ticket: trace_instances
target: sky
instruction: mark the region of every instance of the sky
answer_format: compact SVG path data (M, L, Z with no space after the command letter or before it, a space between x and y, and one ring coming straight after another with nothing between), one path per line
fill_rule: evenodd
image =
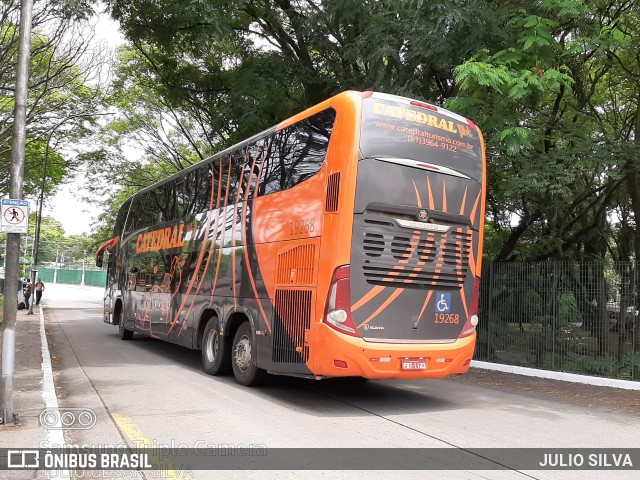
M57 194L51 199L44 201L43 214L52 217L61 223L67 235L78 235L91 232L91 225L101 210L98 206L82 202L75 192L82 192L82 178L60 187ZM95 35L97 41L105 41L112 49L125 42L118 29L117 25L106 14L100 13L92 23L96 23ZM30 209L34 209L38 206L33 201ZM98 5L98 10L103 10L102 5Z

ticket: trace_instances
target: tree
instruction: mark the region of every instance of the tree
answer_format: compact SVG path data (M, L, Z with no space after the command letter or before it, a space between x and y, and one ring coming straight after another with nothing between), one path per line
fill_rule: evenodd
M27 111L27 138L25 170L25 194L30 195L39 190L43 173L41 167L49 139L52 151L47 168L47 181L44 186L49 192L71 173L77 165L73 160L73 147L82 139L87 137L96 126L91 116L100 106L100 74L103 64L101 49L91 46L93 36L79 20L86 17L90 9L89 3L84 1L58 1L46 4L38 1L34 7L30 75ZM2 60L0 68L0 167L7 170L10 161L13 100L17 54L17 19L19 11L17 0L8 0L0 3L0 56ZM8 191L8 176L0 177L0 191ZM54 138L50 134L63 119L70 119L65 128L58 128ZM87 115L78 115L82 111Z
M488 213L494 235L490 240L489 250L496 259L602 259L611 254L618 256L612 241L611 214L624 203L625 181L623 171L628 161L634 158L628 120L619 121L637 112L637 99L629 98L620 103L620 83L613 87L611 74L616 70L615 52L627 41L618 26L638 14L636 3L623 1L589 2L578 0L547 0L540 2L525 2L526 8L516 12L504 24L513 40L512 47L492 52L485 49L456 69L456 78L462 94L450 103L451 107L475 116L487 136L490 155Z
M486 43L499 34L494 21L494 14L486 8L488 2L463 0L428 2L391 1L366 3L340 0L291 2L287 0L234 2L226 0L184 3L165 1L130 2L111 0L107 4L114 19L118 21L138 55L131 67L135 67L140 85L154 84L153 92L163 99L164 105L188 110L206 129L203 139L218 146L226 146L254 134L315 103L345 89L374 89L420 97L439 102L457 93L452 78L452 69L474 50L479 42Z

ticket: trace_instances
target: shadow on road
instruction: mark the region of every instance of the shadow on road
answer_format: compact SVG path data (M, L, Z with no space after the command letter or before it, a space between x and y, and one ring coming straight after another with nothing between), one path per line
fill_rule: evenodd
M216 384L252 395L256 395L281 405L312 415L339 417L343 416L366 415L398 415L436 411L447 411L462 408L456 401L446 398L439 392L442 380L406 381L397 380L389 381L382 381L347 378L326 379L321 381L277 375L269 375L263 384L252 388L241 386L235 383L233 376L208 376L201 370L201 352L140 335L136 335L133 340L126 342L121 341L116 333L105 333L104 341L109 343L114 342L114 350L122 351L123 345L126 349L143 350L147 359L146 363L157 365L176 365L188 371L190 376L196 374L202 382L208 382L208 386L215 388ZM127 359L128 355L114 355L113 363L129 363ZM141 356L136 355L137 363ZM135 368L135 362L130 367Z

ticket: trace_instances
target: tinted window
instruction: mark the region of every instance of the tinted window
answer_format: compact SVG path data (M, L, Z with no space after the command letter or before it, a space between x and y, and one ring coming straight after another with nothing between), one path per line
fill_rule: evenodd
M259 193L261 195L278 192L295 186L317 173L323 165L335 119L335 113L334 109L328 109L305 119L280 131L275 133L265 140L269 142L267 153L264 163Z
M125 221L131 204L131 200L127 200L120 208L118 212L114 226L113 237L122 235Z
M212 172L210 163L190 172L185 181L186 189L189 193L189 198L190 202L186 211L186 215L191 215L203 212L209 210L212 182Z
M266 139L262 139L257 142L247 146L247 160L243 167L241 174L241 194L243 200L247 195L247 189L249 190L248 194L248 198L253 198L255 195L255 191L260 171L260 167L264 158L265 148L267 141Z
M481 144L478 131L463 120L423 108L374 98L363 100L363 122L360 148L363 158L392 157L422 161L450 168L479 181L482 177Z
M131 210L127 223L127 232L131 232L154 224L161 220L162 214L155 200L157 197L154 191L148 191L150 192L139 193L133 198Z

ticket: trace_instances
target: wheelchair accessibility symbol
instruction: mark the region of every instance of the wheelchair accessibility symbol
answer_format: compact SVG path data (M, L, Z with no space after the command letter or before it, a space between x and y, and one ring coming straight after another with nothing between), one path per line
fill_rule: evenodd
M445 292L437 292L436 297L436 302L435 309L436 313L450 313L451 309L451 293Z

